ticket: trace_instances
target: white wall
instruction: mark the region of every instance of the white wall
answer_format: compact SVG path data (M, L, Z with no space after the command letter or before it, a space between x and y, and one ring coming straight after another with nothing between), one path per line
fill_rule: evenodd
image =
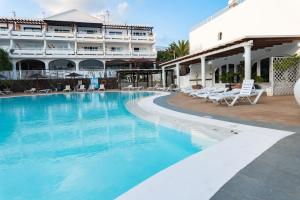
M300 17L299 12L300 4L300 0L246 0L246 1L235 7L229 10L213 20L195 29L190 32L190 51L192 53L218 45L242 38L246 36L267 36L300 35ZM218 42L218 33L222 31L223 39Z

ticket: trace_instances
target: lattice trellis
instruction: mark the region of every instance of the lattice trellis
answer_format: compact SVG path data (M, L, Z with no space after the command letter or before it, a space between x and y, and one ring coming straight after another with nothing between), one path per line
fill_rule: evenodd
M300 77L300 68L299 59L298 59L294 57L276 57L272 59L273 67L272 65L273 73L273 80L272 84L273 90L273 94L277 96L282 95L292 95L294 92L294 87L296 82Z

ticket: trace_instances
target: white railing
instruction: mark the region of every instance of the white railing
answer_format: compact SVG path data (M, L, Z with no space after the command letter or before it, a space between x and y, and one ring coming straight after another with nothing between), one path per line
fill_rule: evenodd
M88 33L77 33L77 38L82 39L103 39L103 35L100 33L86 34Z
M62 48L47 48L46 50L46 54L49 55L73 55L75 54L75 50L74 49Z
M131 55L131 52L129 51L106 51L106 55L115 56L127 56Z
M131 40L134 41L155 41L154 36L131 36Z
M128 35L105 35L105 39L108 40L129 40L130 38L130 36Z
M13 54L17 54L21 55L19 54L26 55L35 55L42 54L44 53L44 49L42 48L23 48L19 49L14 49Z
M155 53L148 51L145 51L141 52L133 52L132 54L133 56L144 57L152 57L156 56L156 53Z
M11 35L14 37L32 37L36 38L37 37L39 38L43 37L43 33L40 31L11 31Z
M213 15L207 18L192 28L192 30L194 30L212 21L218 17L225 13L232 8L232 7L228 5L229 6L227 6L219 11ZM237 6L247 0L237 0L236 5L237 3L236 7Z
M101 50L92 50L78 49L77 52L78 55L104 55L104 52Z
M9 36L9 30L8 29L6 30L1 29L0 32L0 36L5 37Z
M46 32L45 34L46 38L51 38L56 39L61 38L66 39L70 38L74 38L74 34L70 32L68 33L51 32L50 32Z

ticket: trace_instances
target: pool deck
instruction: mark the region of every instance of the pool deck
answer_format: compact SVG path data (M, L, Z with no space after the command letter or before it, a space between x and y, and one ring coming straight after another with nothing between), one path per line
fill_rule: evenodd
M170 96L162 96L158 98L152 97L147 98L140 101L133 106L136 110L130 110L135 114L147 120L158 123L165 123L164 117L170 119L174 118L173 123L177 129L178 124L187 124L181 119L193 121L201 128L201 123L207 126L218 126L225 130L232 130L238 133L237 135L232 135L211 146L204 150L162 171L119 197L119 199L211 199L252 199L266 199L264 198L258 198L254 195L249 197L247 195L243 198L242 181L235 182L241 188L234 190L236 186L227 186L231 181L236 179L242 171L250 166L260 158L263 153L279 141L294 133L271 129L260 126L252 126L255 124L248 124L238 120L236 121L225 120L223 116L219 119L207 113L198 113L194 111L188 110L171 105L167 102L175 95ZM137 107L139 107L144 111L139 113ZM264 168L265 172L272 169ZM247 191L247 185L243 188ZM256 169L260 172L259 168Z
M156 103L170 109L199 116L209 115L215 118L227 121L257 126L290 131L297 133L283 139L277 143L259 157L238 173L219 190L211 199L216 200L275 200L299 200L300 194L300 113L300 109L292 96L280 97L263 97L262 101L257 105L253 106L249 105L245 105L229 108L225 106L218 106L208 103L204 103L197 99L193 99L187 96L180 94L173 94L167 97L162 97L156 100Z

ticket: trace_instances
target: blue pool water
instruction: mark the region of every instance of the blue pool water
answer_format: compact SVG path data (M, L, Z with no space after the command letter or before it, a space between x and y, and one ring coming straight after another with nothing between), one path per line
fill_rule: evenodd
M200 146L193 144L190 135L147 122L134 116L128 112L125 106L127 101L151 95L150 93L113 93L75 94L0 99L0 199L7 200L15 199L20 200L56 200L60 199L67 200L113 199L165 168L201 150Z

